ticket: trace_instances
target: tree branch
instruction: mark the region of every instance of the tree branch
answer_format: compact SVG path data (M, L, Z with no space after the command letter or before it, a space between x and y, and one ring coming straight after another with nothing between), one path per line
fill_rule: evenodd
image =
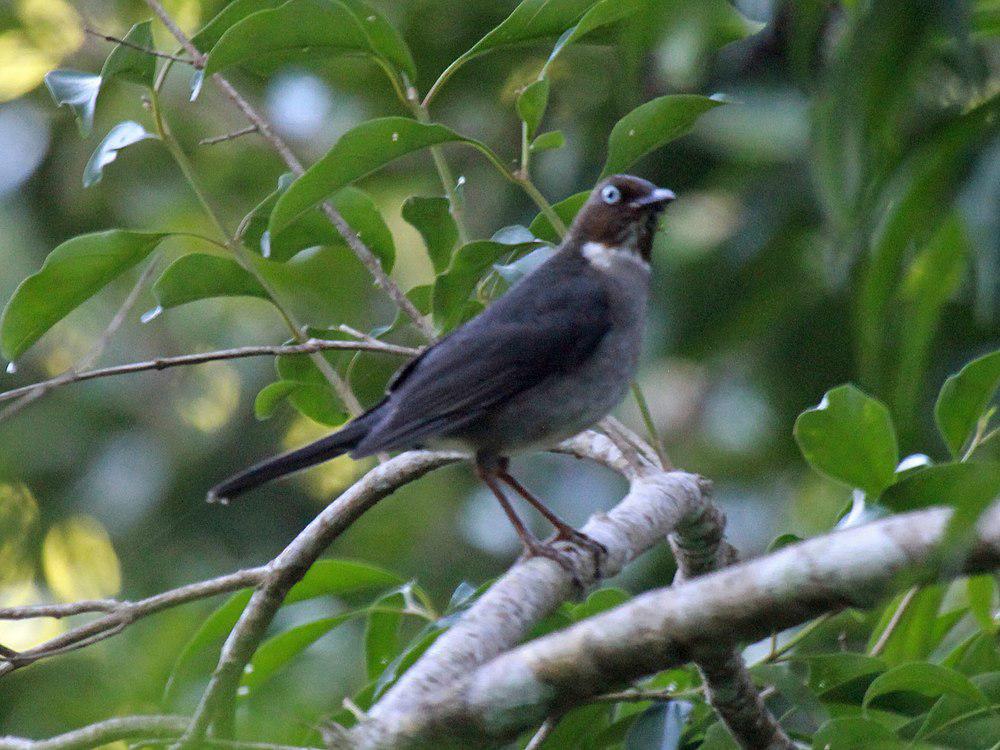
M33 617L64 617L87 612L107 612L104 616L61 634L40 645L22 651L0 655L0 677L40 659L78 649L112 636L137 620L171 607L192 601L257 585L263 580L268 571L267 566L246 569L208 580L190 584L136 602L107 600L88 601L62 605L44 605L0 609L0 619L25 619Z
M846 607L871 607L903 585L995 569L1000 565L1000 504L995 504L978 522L975 544L962 567L941 565L936 553L952 513L950 509L938 508L905 514L805 541L755 560L698 577L676 587L648 592L621 606L507 652L451 682L438 684L423 700L375 718L361 732L363 748L402 748L453 739L458 728L464 728L463 747L477 747L511 738L548 716L588 700L614 683L624 683L673 666L704 659L706 645L760 639L775 629L794 626L825 612Z
M194 60L148 48L133 43L124 39L105 34L89 27L85 26L82 30L87 34L103 40L136 50L152 56L170 60L175 62L200 67L200 65L196 65Z
M376 352L407 357L417 356L422 350L373 340L353 341L333 341L321 339L310 339L302 344L249 346L208 352L167 357L79 372L71 371L48 380L0 393L0 402L40 391L46 391L65 385L94 379L154 370L160 370L209 362L259 356L277 356L337 350Z
M768 750L793 750L795 746L766 706L748 671L735 641L730 639L717 641L700 650L695 661L706 689L706 698L741 747ZM714 506L706 504L701 513L692 515L679 525L670 538L678 568L674 581L674 586L736 562L737 552L724 540L725 515Z
M368 720L359 724L351 733L351 742L362 748L402 747L425 740L423 733L411 734L411 727L440 694L442 687L462 683L476 668L524 640L532 626L575 592L574 576L549 559L535 558L520 561L470 607L460 620L439 637L429 649L369 711ZM631 560L659 542L686 519L700 516L707 501L707 484L697 476L680 472L666 473L648 468L636 473L607 438L587 432L563 448L577 455L586 455L618 469L626 466L631 478L630 492L609 513L596 515L584 526L582 531L608 548L602 571L607 576L615 575ZM585 586L595 581L592 563L580 548L568 544L566 548L579 562L575 577ZM522 729L560 711L556 709L536 716ZM475 729L472 737L462 737L462 741L475 741Z

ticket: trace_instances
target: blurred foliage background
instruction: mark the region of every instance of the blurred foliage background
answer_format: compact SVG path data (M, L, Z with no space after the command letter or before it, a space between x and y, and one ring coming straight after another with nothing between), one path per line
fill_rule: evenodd
M567 51L553 66L546 129L561 129L567 145L536 156L532 176L552 202L589 188L598 177L612 124L642 102L666 93L722 93L730 103L703 115L692 133L643 159L634 171L678 193L655 246L653 307L640 381L674 463L712 478L729 519L729 537L746 555L761 551L782 532L805 536L830 529L851 497L850 489L815 474L803 462L791 434L795 416L837 383L852 381L890 406L903 454L948 455L934 428L931 404L945 376L1000 342L1000 158L995 103L976 126L965 114L990 104L998 89L997 2L848 2L756 0L650 0L642 12ZM256 459L330 430L283 405L269 421L255 420L253 398L274 376L271 362L258 358L101 380L59 389L0 424L0 605L108 596L136 597L269 559L335 494L367 467L342 458L225 507L204 504L205 488ZM213 232L169 155L152 140L125 149L96 186L81 188L83 167L103 133L123 118L149 122L134 87L117 83L102 90L93 134L86 138L39 84L51 68L98 71L112 46L83 32L84 25L118 37L150 14L137 0L8 0L0 5L0 301L69 236L112 227ZM464 580L478 584L502 571L520 548L497 506L463 466L434 473L379 504L334 545L331 555L373 562L419 582L440 603ZM156 616L95 647L34 665L0 681L0 732L42 736L115 713L156 711L175 656L211 607L202 602ZM233 74L307 164L321 157L343 132L367 118L406 113L371 62L341 58ZM273 190L284 165L253 135L208 147L197 141L243 127L237 112L208 84L195 103L188 102L189 69L176 65L163 94L167 114L208 193L230 227ZM149 291L103 355L105 364L285 339L288 335L271 305L251 298L216 299L179 306L142 325L137 314L156 305ZM433 117L515 159L520 142L515 96L546 60L551 44L493 52L461 68L432 105ZM356 622L334 631L247 701L262 733L338 710L341 696L365 681L357 651L362 625ZM510 12L513 2L409 0L376 3L410 44L424 91L440 71ZM395 278L405 290L434 279L420 236L399 214L406 197L441 193L428 153L421 151L363 180L396 238ZM63 372L91 348L137 278L134 270L65 319L1 380L4 390ZM394 311L347 248L334 247L304 309L310 323L371 329L392 322ZM624 483L601 470L563 457L535 455L515 461L523 480L575 524L616 502ZM533 220L535 206L473 151L447 150L453 171L463 177L467 220L474 238ZM383 355L362 355L350 378L363 403L372 403L399 362ZM670 581L673 565L665 548L637 562L616 584L634 592ZM0 643L19 649L53 636L65 623L34 620L0 624ZM186 31L195 32L225 4L211 0L172 0L164 4ZM281 611L279 629L340 610L338 601L314 601ZM175 236L164 243L160 265L204 245ZM644 430L634 402L620 407L623 421ZM156 46L173 51L177 45L154 23ZM405 329L395 339L419 342ZM997 458L997 440L983 451Z

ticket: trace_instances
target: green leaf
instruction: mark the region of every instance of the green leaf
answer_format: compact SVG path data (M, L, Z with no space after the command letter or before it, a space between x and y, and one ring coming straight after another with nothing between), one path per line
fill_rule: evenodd
M968 259L972 254L972 246L958 214L952 212L918 252L901 280L899 294L901 306L895 311L904 322L899 333L899 350L893 413L900 419L909 422L914 418L928 356L944 306L955 292L965 274Z
M844 385L828 391L818 406L802 412L795 422L794 436L805 458L815 470L833 479L863 490L871 497L876 497L894 481L894 473L898 460L898 451L894 428L887 408L852 385Z
M950 211L954 198L969 168L971 151L995 131L994 121L1000 112L1000 95L993 98L945 124L923 142L896 172L880 203L888 207L883 215L870 219L879 230L873 234L867 267L864 272L855 311L861 372L867 383L880 384L891 344L890 327L897 319L891 307L896 296L905 261L914 244L922 245L932 236ZM845 162L844 154L838 153L836 158Z
M618 606L630 600L632 595L623 589L609 587L599 589L590 593L585 601L571 606L569 613L571 620L575 622L600 613Z
M262 420L270 419L274 414L279 406L291 393L299 388L302 384L286 380L279 380L269 384L259 391L255 399L254 408L257 419Z
M228 4L215 16L196 34L191 39L193 45L203 53L211 50L226 31L238 22L250 15L257 12L277 8L287 0L234 0Z
M808 687L821 697L825 694L859 678L884 672L886 667L883 660L858 653L843 652L835 653L810 655L803 657L809 666Z
M954 670L935 664L923 662L915 662L898 666L878 676L867 689L862 703L866 709L875 698L894 692L912 692L935 698L947 693L965 698L976 704L986 704L986 699L982 692L964 675Z
M859 716L833 718L821 725L813 738L812 750L868 750L874 743L887 742L894 740L894 735L887 727L873 720Z
M549 81L545 79L539 79L528 85L517 97L516 104L518 115L527 127L527 138L532 138L541 122L547 106L549 94Z
M966 584L970 610L984 632L989 633L996 633L999 623L993 618L994 606L994 594L997 589L997 582L995 576L988 574L969 577Z
M435 273L438 274L446 270L451 259L452 252L459 239L459 232L454 219L450 212L450 204L446 198L437 196L433 197L412 196L405 201L401 211L403 219L417 229L423 239Z
M553 205L553 208L565 225L570 225L578 212L590 195L590 191L581 191ZM554 243L559 243L561 239L545 215L540 212L529 225L529 229L533 235L541 240Z
M44 78L45 84L57 105L68 105L74 113L81 135L85 137L92 132L97 96L101 87L101 76L65 69L57 69L46 74Z
M881 648L880 658L888 667L927 658L940 640L933 630L944 596L944 588L939 585L925 587L912 596L905 594L898 595L886 606L879 623L872 631L866 648L870 652L882 638L887 628L892 625L893 629ZM900 608L905 606L901 613Z
M345 246L345 240L321 210L317 208L304 213L286 229L274 236L266 229L272 211L280 196L292 182L293 176L286 172L279 179L277 188L254 208L247 217L244 238L249 246L257 249L264 258L280 262L287 261L303 249L316 246ZM354 187L346 187L333 195L331 202L347 223L376 256L387 273L392 270L395 259L395 247L392 235L370 195Z
M104 82L114 79L124 80L152 89L156 72L156 58L152 55L119 43L112 50L104 64L101 73L101 78ZM134 24L122 40L151 51L155 49L150 20Z
M292 628L263 642L255 653L241 679L241 686L246 687L251 692L257 689L294 658L322 637L340 625L362 614L364 609L318 620Z
M305 416L321 424L333 427L339 427L347 421L349 414L346 408L328 384L300 384L287 397L289 402L296 410Z
M974 360L946 380L939 394L935 407L935 417L939 431L952 455L957 458L961 456L964 447L975 432L979 420L983 415L1000 386L1000 349Z
M886 492L882 499L883 504L895 510L907 510L938 505L949 505L955 509L940 547L944 554L962 556L974 525L980 516L1000 495L1000 464L988 462L968 462L937 465L924 469L904 478Z
M257 65L298 59L321 58L347 53L370 53L369 42L354 16L343 3L332 0L290 0L277 8L264 10L248 15L225 31L207 56L203 75L208 76L233 66L249 62Z
M558 56L571 44L577 41L596 29L612 24L630 16L643 4L642 0L602 0L595 4L581 17L579 21L560 36L542 70L540 76L546 76L549 68Z
M370 173L401 156L429 146L447 142L463 142L479 148L486 148L442 125L421 123L406 117L386 117L365 122L344 134L324 156L293 182L277 202L270 220L270 229L272 236L283 230L302 214L351 182Z
M164 690L163 703L169 705L173 703L182 684L189 682L200 673L209 673L216 662L212 649L217 648L236 624L252 595L252 591L248 589L234 593L205 619L185 645L176 659L166 682Z
M725 103L712 98L695 95L684 94L662 96L637 107L617 122L613 128L608 141L608 156L601 174L602 178L615 173L625 171L644 155L689 132L702 114Z
M113 127L101 142L88 161L83 173L83 187L89 187L100 181L103 175L103 168L115 160L119 150L135 143L148 139L157 139L155 135L148 133L142 125L133 121L124 121Z
M538 153L549 150L553 150L561 148L565 145L565 137L561 129L540 134L533 140L529 146L530 153Z
M207 56L204 75L209 75L239 64L251 64L256 67L296 60L323 58L343 54L369 54L392 71L403 70L413 79L416 73L412 58L402 38L382 16L361 0L290 0L281 6L246 15L223 32Z
M135 232L126 230L109 230L80 236L62 243L49 254L40 270L23 281L16 289L0 317L0 348L9 359L15 360L55 324L117 277L146 258L167 234L163 233Z
M369 45L375 56L389 63L397 70L405 72L411 82L417 80L417 71L412 55L401 34L379 13L369 4L360 0L341 0L354 14L368 40Z
M254 277L234 260L223 256L200 253L194 253L183 256L167 267L153 286L153 292L161 309L168 309L192 302L210 298L232 296L247 296L269 299L267 292Z
M464 307L482 275L492 268L493 264L502 257L531 247L538 243L526 242L507 244L492 240L479 240L468 243L456 251L446 272L438 276L434 284L432 312L435 324L442 330L449 331L461 322Z
M389 665L381 674L375 684L374 699L380 698L392 685L401 676L413 665L445 630L430 623L411 642Z
M594 4L594 0L523 0L507 18L448 66L435 83L429 93L433 95L460 67L470 60L495 49L558 37L575 22Z
M368 614L365 632L365 659L368 678L374 679L381 675L400 651L399 632L405 610L412 595L404 585L401 589L388 593L373 604Z
M790 545L795 544L802 541L802 538L792 533L786 533L778 536L768 545L766 552L769 553Z
M504 280L508 286L512 286L526 276L535 270L555 254L556 249L550 245L545 245L534 250L515 261L506 265L494 264L493 268Z
M285 606L321 596L337 596L398 585L403 581L399 576L371 564L348 560L327 559L314 562L299 582L292 587L284 601ZM234 594L205 620L182 650L175 663L165 689L164 703L169 703L181 684L200 672L207 673L214 667L221 643L236 624L252 594L249 589Z

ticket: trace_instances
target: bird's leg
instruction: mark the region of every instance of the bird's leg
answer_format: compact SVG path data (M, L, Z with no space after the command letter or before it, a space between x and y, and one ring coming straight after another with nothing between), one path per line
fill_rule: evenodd
M576 576L572 561L557 549L545 543L534 537L514 510L497 481L496 474L477 461L476 466L476 473L493 493L499 502L521 541L526 556L539 556L551 559Z
M501 461L496 475L542 514L556 530L556 539L574 542L590 550L594 555L597 575L600 575L600 568L602 556L607 556L608 550L604 545L586 534L576 529L565 522L532 494L511 475L508 470L508 463L505 459Z

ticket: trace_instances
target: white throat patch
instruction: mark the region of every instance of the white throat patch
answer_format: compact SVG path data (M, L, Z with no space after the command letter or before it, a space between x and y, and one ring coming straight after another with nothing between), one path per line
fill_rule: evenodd
M617 246L610 246L600 242L589 241L582 246L582 253L584 257L593 267L606 271L610 270L618 263L630 263L648 271L651 266L637 254Z

